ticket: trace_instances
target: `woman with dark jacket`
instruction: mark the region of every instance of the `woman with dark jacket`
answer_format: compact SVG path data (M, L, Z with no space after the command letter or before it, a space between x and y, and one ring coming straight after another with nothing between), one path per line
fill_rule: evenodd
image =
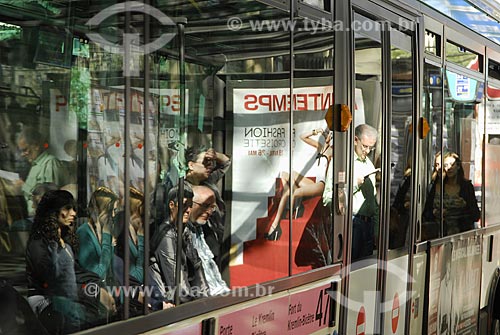
M29 300L31 306L49 332L58 334L76 331L80 329L85 319L85 312L83 307L78 301L78 290L75 271L75 255L78 244L77 237L71 227L76 219L76 204L70 192L59 190L45 192L37 208L32 230L27 246L26 259L28 285L31 290Z
M443 208L443 215L444 234L449 235L458 233L469 230L474 229L474 223L480 219L480 211L477 204L474 188L470 180L466 179L464 175L464 171L460 160L458 154L450 152L443 156L443 171L445 175L442 181L442 188L439 178L431 187L426 203L424 214L425 219L429 221L436 221L440 219L441 215L441 207ZM441 198L441 189L443 189L443 195ZM441 199L443 199L443 204L441 205Z

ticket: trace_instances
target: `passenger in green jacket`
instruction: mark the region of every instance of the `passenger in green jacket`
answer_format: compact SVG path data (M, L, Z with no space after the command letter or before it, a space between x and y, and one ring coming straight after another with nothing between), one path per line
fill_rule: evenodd
M98 275L103 282L110 285L115 283L113 273L113 238L112 234L113 228L113 219L119 206L118 196L110 189L106 187L100 187L95 190L90 199L88 209L89 219L76 230L80 241L79 257L78 257L80 265L86 270L90 271Z
M50 182L54 183L59 187L63 185L66 178L64 170L62 168L62 163L54 156L47 151L49 145L43 135L37 129L28 127L23 129L19 137L17 144L22 156L26 158L32 166L27 176L25 181L19 181L19 185L27 202L27 206L30 216L35 214L32 208L31 194L36 185L41 183Z

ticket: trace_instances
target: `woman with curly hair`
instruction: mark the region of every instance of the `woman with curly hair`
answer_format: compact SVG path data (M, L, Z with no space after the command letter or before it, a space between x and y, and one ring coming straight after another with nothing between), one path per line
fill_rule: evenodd
M59 334L78 330L85 319L84 307L78 303L78 290L75 271L75 255L78 251L78 239L72 228L76 218L76 204L71 193L61 190L53 190L44 194L37 208L31 233L27 246L26 257L28 286L31 290L29 300L31 306L49 332Z

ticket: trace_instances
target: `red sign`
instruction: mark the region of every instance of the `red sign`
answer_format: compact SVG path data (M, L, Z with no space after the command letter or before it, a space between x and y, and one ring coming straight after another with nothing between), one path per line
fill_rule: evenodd
M356 325L356 335L365 335L365 327L366 319L365 310L363 306L362 306L359 311L358 313Z
M392 313L392 332L395 333L396 333L398 325L400 311L399 306L399 298L397 292L396 292L394 296L393 302Z

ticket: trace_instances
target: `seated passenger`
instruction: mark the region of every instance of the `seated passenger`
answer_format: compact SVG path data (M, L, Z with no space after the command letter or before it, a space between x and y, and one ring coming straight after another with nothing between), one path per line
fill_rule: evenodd
M88 221L82 224L77 230L77 234L80 240L79 259L80 265L85 269L94 273L108 285L113 285L115 280L113 273L112 261L113 257L112 233L113 231L113 219L118 208L119 204L118 196L107 187L99 187L93 193L89 202L88 211L89 216Z
M64 184L64 173L61 162L56 157L49 153L46 147L45 139L39 131L33 128L24 128L18 139L18 147L23 157L27 159L31 165L31 168L27 176L25 181L19 181L18 184L21 188L28 204L28 210L31 214L35 214L31 211L32 207L32 203L30 198L34 188L37 184L47 182L53 182L59 187Z
M214 194L217 207L211 216L211 220L207 224L202 226L206 242L214 255L214 259L221 273L229 280L229 275L228 271L229 263L230 235L230 226L225 224L225 204L222 198L217 184L224 176L231 164L230 158L224 154L217 152L212 148L205 151L192 147L186 150L185 155L189 170L186 175L186 181L192 185L203 185L209 187Z
M176 288L175 275L176 271L178 235L177 231L178 205L178 188L174 187L168 193L167 199L168 207L168 218L166 222L161 225L151 239L151 246L152 258L150 268L152 272L153 279L160 289L163 296L167 297L167 301L174 302L174 296ZM180 259L181 272L180 273L180 302L186 302L207 295L207 288L200 260L197 253L192 244L187 245L184 242ZM186 185L184 191L183 214L183 225L187 225L191 211L193 194L191 188ZM182 231L185 242L191 241Z
M129 280L130 286L137 287L141 286L144 282L144 225L143 221L144 205L144 194L134 187L130 187L130 205L129 240ZM115 251L116 256L113 260L114 273L117 280L123 285L124 283L124 266L123 262L124 256L124 242L123 227L119 226L115 231L121 231L117 239L117 245ZM163 299L153 281L151 301L151 306L154 310L169 307L165 304L162 304ZM139 294L131 297L132 307L132 314L142 314L142 305L144 301L144 297L140 291ZM124 224L119 217L118 225ZM123 219L123 211L119 216Z
M229 291L227 284L222 278L218 267L214 260L214 255L211 250L206 241L202 227L208 222L212 214L216 209L216 198L213 191L206 186L196 186L192 188L194 193L193 202L193 206L190 215L190 221L188 225L190 231L186 238L186 246L192 243L200 258L203 270L209 289L209 295L212 296L224 293Z
M144 230L142 217L144 200L143 197L143 193L132 187L130 189L130 212L131 210L129 226L129 241L130 261L129 274L135 282L143 284L144 244ZM124 230L120 226L120 234L117 239L116 254L123 262L124 250L124 238L123 234ZM123 277L123 264L117 263L115 260L115 272L119 280L122 281ZM124 212L120 212L119 225L123 224L122 220L124 216Z
M78 301L78 290L75 272L75 258L73 248L77 246L77 238L71 227L76 218L76 205L72 196L69 192L57 190L45 193L38 206L34 220L33 227L26 251L26 271L30 293L29 301L32 308L46 328L52 333L59 332L67 333L81 329L86 319L84 307Z
M470 180L466 179L460 158L456 153L450 152L443 155L443 171L444 177L442 181L444 193L441 197L441 184L439 179L433 184L426 202L424 213L424 217L430 221L436 221L440 220L441 214L441 198L443 199L443 215L444 235L450 235L474 229L474 223L480 219L480 212L475 195L474 187Z

